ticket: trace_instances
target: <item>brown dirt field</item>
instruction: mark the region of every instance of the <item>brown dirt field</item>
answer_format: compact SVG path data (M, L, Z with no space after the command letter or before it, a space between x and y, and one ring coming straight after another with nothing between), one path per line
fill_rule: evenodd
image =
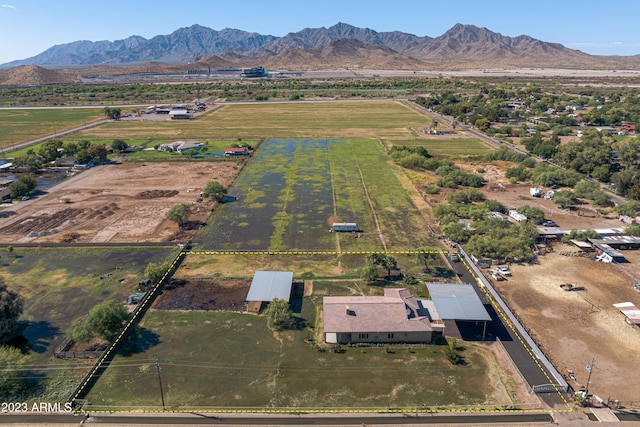
M238 280L186 280L179 283L170 289L165 289L155 302L153 308L159 310L207 310L242 311L250 285L250 281Z
M539 258L539 265L511 265L512 276L507 281L495 283L499 291L556 367L568 378L568 369L574 372L577 381L567 378L575 390L586 384L588 373L585 368L595 356L596 371L592 374L590 392L604 398L618 399L622 402L637 402L640 391L640 382L631 379L640 368L640 330L627 324L624 317L612 304L620 302L631 301L640 304L640 295L632 287L633 280L616 265L598 263L586 257L566 257L558 255L562 251L574 251L570 247L558 244L554 252ZM583 291L563 291L559 285L566 281L571 282L576 286L585 287ZM626 269L637 269L637 266L624 264ZM595 310L588 300L592 301L600 308Z
M14 212L6 212L0 219L0 241L11 242L52 242L65 241L107 243L147 242L166 241L186 237L176 224L164 218L166 213L175 204L186 204L191 207L190 223L196 225L207 220L215 204L209 201L198 201L200 192L208 182L216 180L227 186L233 181L238 172L238 166L234 163L218 162L178 163L161 162L157 163L104 165L82 172L50 189L47 195L39 197L28 204L16 207ZM71 203L63 203L67 198Z

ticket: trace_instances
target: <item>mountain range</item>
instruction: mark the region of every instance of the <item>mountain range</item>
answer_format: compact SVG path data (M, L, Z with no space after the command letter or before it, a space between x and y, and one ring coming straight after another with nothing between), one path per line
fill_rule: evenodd
M179 29L168 35L158 35L148 40L138 35L115 41L80 41L54 46L33 57L0 65L5 68L27 65L36 65L49 68L74 68L100 65L127 66L156 62L194 67L193 62L215 67L224 65L241 66L263 65L268 68L308 69L326 69L340 67L383 69L444 69L546 67L551 68L640 69L640 55L624 57L614 56L595 56L567 48L560 44L541 41L525 35L510 37L477 26L457 24L440 36L434 38L395 31L391 32L377 32L368 28L360 28L342 22L327 28L308 28L279 37L231 29L215 30L199 25Z

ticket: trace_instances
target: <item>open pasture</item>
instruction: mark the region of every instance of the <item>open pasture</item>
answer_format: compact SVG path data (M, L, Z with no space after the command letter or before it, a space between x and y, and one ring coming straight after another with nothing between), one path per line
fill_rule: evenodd
M64 333L71 325L72 321L86 314L96 304L112 297L124 301L129 294L135 291L148 262L163 263L176 249L166 247L146 248L49 248L35 249L18 247L11 253L1 253L2 271L0 275L11 289L24 297L24 313L23 318L26 322L22 335L28 340L28 348L37 354L42 354L44 358L49 358L52 350L51 345L60 342Z
M445 157L454 157L458 158L465 157L481 156L492 150L490 146L478 139L472 138L447 138L436 137L424 139L422 138L409 139L384 139L385 144L392 146L422 147L426 148L429 153L434 156Z
M356 139L352 140L271 140L265 141L250 163L244 168L231 190L232 195L238 198L235 202L222 205L212 217L195 241L198 250L308 250L381 251L387 249L413 249L434 244L426 229L425 220L413 204L394 173L395 166L388 163L384 148L375 140ZM330 233L332 222L356 222L363 231L359 233Z
M159 139L241 139L330 138L359 138L410 137L414 126L426 126L431 122L428 118L399 102L391 101L367 102L296 102L296 103L228 105L190 121L161 121L114 122L80 132L80 139L108 139L121 138L124 134L129 138L142 139L152 137Z
M153 363L157 359L161 365L166 409L209 408L232 409L319 408L387 408L432 407L448 405L498 406L514 404L496 369L491 352L482 347L464 343L462 352L466 365L451 365L446 359L443 346L345 347L342 352L320 351L313 343L319 331L317 303L304 297L299 314L295 313L297 328L276 334L266 327L266 317L228 312L198 312L152 311L147 314L137 342L146 349L134 351L127 355L118 354L87 396L85 410L104 408L160 408L157 372ZM153 335L155 345L147 346L148 338L144 335Z
M0 133L0 149L9 148L17 144L44 136L49 135L53 135L64 130L84 125L85 124L104 119L101 109L95 108L80 108L76 109L66 108L64 109L14 109L10 110L0 109L0 128L3 130Z

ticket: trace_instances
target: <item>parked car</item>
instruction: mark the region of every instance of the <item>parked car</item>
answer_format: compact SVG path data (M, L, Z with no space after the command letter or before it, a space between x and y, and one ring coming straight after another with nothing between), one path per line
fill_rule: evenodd
M30 199L30 196L26 195L22 197L22 201L26 201Z
M507 267L501 266L496 269L498 273L504 276L510 276L512 275L510 271Z
M448 260L452 262L459 262L460 260L458 255L454 253L449 253L447 256Z
M546 227L558 227L558 224L551 220L546 220L542 222L542 225Z
M497 271L498 270L493 269L489 271L489 272L492 278L497 281L502 281L506 279Z

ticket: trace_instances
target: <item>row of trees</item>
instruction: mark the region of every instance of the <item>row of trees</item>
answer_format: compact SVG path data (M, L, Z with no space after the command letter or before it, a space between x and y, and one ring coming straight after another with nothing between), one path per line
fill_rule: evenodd
M32 173L37 173L48 163L53 162L65 156L74 156L79 164L85 164L92 161L96 163L107 161L108 152L105 146L101 144L93 144L87 140L82 140L77 142L71 141L65 142L59 139L51 139L42 143L37 152L31 148L24 156L16 157L13 162L16 167L25 169ZM127 145L123 140L115 140L114 145L125 149Z

